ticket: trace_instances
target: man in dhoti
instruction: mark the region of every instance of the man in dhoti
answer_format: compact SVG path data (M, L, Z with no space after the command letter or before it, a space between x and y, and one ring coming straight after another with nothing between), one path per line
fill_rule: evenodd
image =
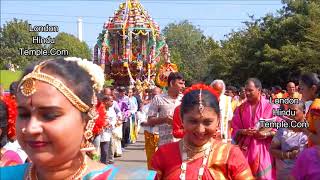
M137 114L141 116L141 127L142 125L144 130L145 144L145 148L147 159L147 163L148 169L151 169L151 159L153 155L156 151L158 146L159 138L158 127L154 126L149 126L147 122L148 116L147 116L150 105L150 101L149 103L142 106L141 114ZM153 87L152 93L150 99L153 99L154 96L161 94L161 89L157 87L155 87L154 89Z
M255 78L251 78L246 81L245 85L245 89L247 100L236 109L233 118L232 122L232 126L233 130L232 135L234 143L238 145L244 154L250 166L253 175L258 179L265 179L263 180L275 179L275 171L273 165L273 159L269 152L270 145L275 132L273 129L263 127L260 121L261 119L265 119L267 121L274 121L272 111L276 106L271 104L265 97L261 95L262 86L260 81Z
M232 104L232 98L228 96L225 95L226 86L223 80L215 80L209 85L212 87L220 94L220 99L219 103L220 111L220 122L219 124L220 128L220 132L222 141L226 143L226 142L231 141L231 133L230 129L232 117L233 117Z

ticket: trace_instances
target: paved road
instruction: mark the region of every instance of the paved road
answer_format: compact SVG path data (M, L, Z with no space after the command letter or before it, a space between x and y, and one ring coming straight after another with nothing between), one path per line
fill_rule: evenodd
M141 129L138 136L137 142L134 144L129 144L128 146L123 153L122 157L118 158L115 158L115 165L124 165L128 167L140 167L147 168L146 153L145 155L144 144L144 136L142 132L143 129L141 127Z

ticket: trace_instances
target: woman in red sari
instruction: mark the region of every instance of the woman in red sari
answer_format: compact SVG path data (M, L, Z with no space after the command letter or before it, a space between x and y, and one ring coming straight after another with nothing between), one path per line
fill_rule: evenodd
M177 142L166 144L160 147L154 155L152 161L152 168L157 171L156 179L202 179L206 180L213 179L253 179L253 177L249 166L239 148L229 143L223 143L219 140L212 138L217 130L220 115L218 95L212 88L202 84L197 84L186 90L181 105L181 110L180 114L182 119L185 132L183 139Z

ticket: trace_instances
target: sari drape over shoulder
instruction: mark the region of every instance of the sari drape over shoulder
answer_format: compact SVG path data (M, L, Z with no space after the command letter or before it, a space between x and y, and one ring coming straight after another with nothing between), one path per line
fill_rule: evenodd
M210 153L207 166L205 168L204 173L202 177L203 180L210 180L217 179L215 180L232 179L253 179L252 173L248 164L241 152L239 148L233 145L220 142L217 142L213 144L211 153ZM156 179L179 179L181 172L181 167L182 161L180 153L179 142L162 145L154 155L152 161L152 168L157 172ZM198 179L198 174L204 157L201 157L187 163L186 178L191 180Z
M314 100L309 108L309 109L306 115L306 118L309 124L309 131L313 132L311 133L316 133L316 131L315 122L320 120L320 99L318 98ZM313 144L310 139L309 142L309 147L313 146Z
M138 179L145 180L150 180L154 179L156 172L147 170L146 168L137 168L122 166L107 165L104 169L97 171L93 171L88 174L84 177L83 176L82 180L114 180L123 179L130 180L130 179L134 180L138 178Z
M107 165L106 167L100 170L90 172L85 176L81 179L84 180L113 180L117 179L136 180L137 178L143 180L153 180L156 174L154 171L149 171L145 168L136 168L128 167L120 166L122 167L111 165ZM3 180L23 180L28 170L28 168L30 164L26 163L28 164L24 164L15 166L11 166L3 168L0 168L0 179Z
M3 180L13 180L11 179L18 180L23 180L28 167L28 164L20 164L22 165L10 166L0 168L0 179Z
M275 179L275 170L273 164L274 161L272 156L270 155L269 150L272 141L272 137L265 139L256 139L250 136L243 136L239 134L239 130L243 129L254 128L257 124L261 118L268 119L273 117L272 110L273 109L278 107L271 104L262 96L260 101L256 108L256 113L252 112L251 105L247 102L245 102L240 106L236 109L232 122L232 129L233 127L232 135L234 143L239 144L240 147L249 164L250 164L251 170L254 176L259 179Z

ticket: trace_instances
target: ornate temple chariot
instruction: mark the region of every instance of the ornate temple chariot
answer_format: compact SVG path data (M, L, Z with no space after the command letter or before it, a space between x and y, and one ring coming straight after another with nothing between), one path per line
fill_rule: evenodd
M158 72L157 81L158 85L165 86L168 73L173 71L177 71L177 68L174 64L170 63L170 57L169 50L164 38L160 33L159 26L154 21L138 0L128 0L125 2L120 4L119 9L115 11L114 15L104 24L102 32L99 34L97 42L94 48L93 60L103 68L108 79L113 79L116 86L134 86L147 88L154 84L154 78L157 73L156 66L162 59L164 63L160 68L160 72Z

